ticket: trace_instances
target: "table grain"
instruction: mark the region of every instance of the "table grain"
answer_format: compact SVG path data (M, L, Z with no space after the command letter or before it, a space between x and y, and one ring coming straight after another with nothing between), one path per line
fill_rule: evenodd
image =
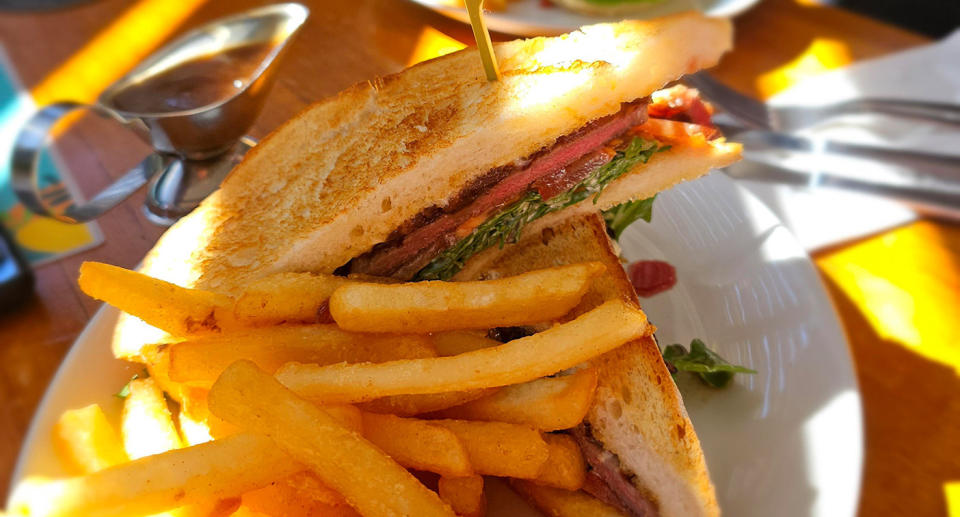
M859 515L945 516L944 482L960 480L960 261L960 226L924 220L813 255L847 333L864 402L866 451ZM106 240L102 246L37 268L36 296L17 311L0 317L0 501L5 500L10 476L29 421L59 363L98 306L76 288L79 263L87 259L129 267L135 266L163 231L142 216L142 192L98 220ZM468 28L414 4L399 0L331 0L309 3L311 16L280 65L278 80L252 133L261 137L307 105L356 82L403 69L432 33L470 44L472 36ZM152 48L199 24L260 3L252 0L160 4L155 0L103 0L53 12L0 13L0 39L26 86L45 102L64 96L90 101L95 94L96 77L87 88L58 88L51 75L70 66L70 58L80 51L114 53L98 63L101 82L121 74L132 64L129 49ZM845 11L804 0L766 0L736 20L736 49L716 68L716 75L741 91L763 99L802 78L835 67L925 43L925 38ZM88 193L103 187L147 151L137 144L117 144L125 138L115 130L82 120L60 148ZM118 30L117 21L134 19L151 7L150 22L170 33L145 44L143 30Z

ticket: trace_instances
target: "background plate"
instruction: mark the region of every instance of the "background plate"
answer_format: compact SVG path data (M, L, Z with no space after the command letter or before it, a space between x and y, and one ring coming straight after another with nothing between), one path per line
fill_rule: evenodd
M658 196L652 224L636 223L620 239L626 259L665 259L677 267L678 285L669 291L641 301L663 346L700 337L730 360L759 370L756 376L739 375L728 389L712 390L683 375L679 380L689 413L701 439L723 512L729 516L836 517L854 516L859 492L863 449L860 399L844 335L812 263L794 238L762 203L720 173L714 173L696 181L680 185ZM118 416L122 402L113 396L140 368L112 358L109 347L117 312L111 308L102 308L79 337L55 377L34 418L13 477L14 482L26 475L63 475L50 444L51 429L61 411L97 402L113 417ZM531 515L499 484L491 487L490 515Z
M551 35L572 31L584 25L621 20L626 18L641 19L653 18L687 10L699 10L711 16L733 17L752 6L760 0L664 0L641 7L634 13L614 17L585 15L556 6L542 7L540 0L511 0L504 11L488 11L483 15L489 30L524 36ZM411 0L417 3L442 14L465 23L470 23L465 9L455 0Z

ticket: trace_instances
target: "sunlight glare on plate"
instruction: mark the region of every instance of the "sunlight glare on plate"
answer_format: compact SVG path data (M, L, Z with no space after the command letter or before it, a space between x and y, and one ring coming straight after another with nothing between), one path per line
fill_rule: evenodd
M862 432L860 414L861 409L858 395L851 389L838 394L810 416L803 425L803 437L805 444L807 467L812 477L822 480L821 489L817 495L816 504L822 514L842 515L853 512L853 506L846 508L843 507L856 502L850 498L848 494L857 493L859 486L860 470L862 466L862 453L859 447Z

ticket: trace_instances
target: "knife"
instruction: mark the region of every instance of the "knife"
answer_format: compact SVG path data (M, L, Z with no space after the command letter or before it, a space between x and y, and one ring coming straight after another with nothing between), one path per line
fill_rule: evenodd
M960 190L955 182L945 183L934 180L923 182L918 182L894 175L867 179L856 176L840 174L802 167L791 167L751 159L750 154L745 151L745 159L723 169L724 172L733 178L786 184L807 187L825 187L860 192L899 201L925 216L954 221L960 221Z

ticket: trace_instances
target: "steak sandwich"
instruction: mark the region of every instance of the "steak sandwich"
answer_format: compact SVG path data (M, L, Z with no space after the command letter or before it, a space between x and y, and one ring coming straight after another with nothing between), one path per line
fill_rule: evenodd
M737 160L741 149L718 135L709 122L710 108L691 90L667 86L683 75L715 64L732 43L730 22L689 13L653 20L594 25L560 37L520 40L494 45L503 79L488 83L473 48L419 64L397 74L358 84L311 106L268 136L232 171L219 190L164 234L142 263L142 273L181 285L236 295L250 282L279 271L359 273L409 280L458 280L506 272L525 259L530 269L558 260L603 260L618 267L596 212L649 196ZM631 516L717 516L718 510L697 439L653 340L645 340L618 348L597 360L602 372L594 409L584 424L572 432L593 469L588 491ZM143 362L142 346L165 340L163 333L124 313L113 334L114 355ZM637 303L622 273L605 276L606 290L586 295L583 304L613 295ZM568 235L551 246L547 234Z

